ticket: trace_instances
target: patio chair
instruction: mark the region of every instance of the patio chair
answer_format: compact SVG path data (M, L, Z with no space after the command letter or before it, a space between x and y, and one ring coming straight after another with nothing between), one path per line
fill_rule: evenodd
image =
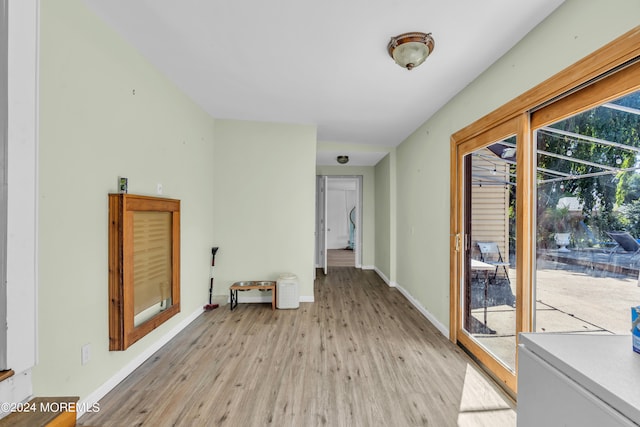
M627 232L607 232L608 235L616 242L616 246L612 248L609 254L609 260L611 260L613 254L617 252L621 249L623 253L631 253L632 255L630 261L640 254L640 243Z
M499 271L502 267L506 280L510 285L510 281L508 273L509 262L505 262L501 254L498 244L495 242L476 242L480 252L481 261L495 266L495 270L493 276L494 283L496 281Z
M586 236L586 239L589 244L594 247L605 248L610 248L618 244L614 241L602 241L598 240L593 232L589 226L585 222L581 220L579 224L583 230Z

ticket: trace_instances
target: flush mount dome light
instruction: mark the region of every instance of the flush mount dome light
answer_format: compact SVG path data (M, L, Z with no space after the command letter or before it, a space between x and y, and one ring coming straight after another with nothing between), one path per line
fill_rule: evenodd
M409 32L391 38L387 48L390 55L399 66L410 70L422 64L433 51L435 44L434 40L430 33L414 32Z
M348 163L349 159L349 156L345 155L340 155L339 157L338 155L336 159L339 164L344 164Z

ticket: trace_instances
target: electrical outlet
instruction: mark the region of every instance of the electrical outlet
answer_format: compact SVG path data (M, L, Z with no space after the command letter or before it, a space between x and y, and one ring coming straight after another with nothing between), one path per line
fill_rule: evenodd
M88 343L81 347L81 364L84 365L88 363L90 359L90 344Z
M157 193L158 195L162 195L163 193L163 187L161 183L158 183L157 186Z

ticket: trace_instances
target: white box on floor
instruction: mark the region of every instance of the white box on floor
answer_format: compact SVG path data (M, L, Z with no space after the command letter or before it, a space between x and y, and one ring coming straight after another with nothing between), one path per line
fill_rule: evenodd
M290 273L284 273L278 279L276 285L277 290L276 301L276 307L279 309L295 309L299 307L299 288L297 276Z

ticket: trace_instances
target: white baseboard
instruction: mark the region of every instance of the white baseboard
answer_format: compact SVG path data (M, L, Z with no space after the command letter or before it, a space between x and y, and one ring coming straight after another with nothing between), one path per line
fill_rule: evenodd
M414 307L430 322L446 337L449 338L449 329L443 324L425 308L405 289L401 286L395 282L391 282L383 273L376 268L375 271L388 286L397 288Z
M390 281L382 271L381 271L376 267L373 268L373 269L384 282L390 287L396 287L397 285L397 283Z
M77 404L77 419L85 413L87 408L90 409L103 397L143 363L157 351L161 348L199 316L203 313L203 309L198 309L192 313L154 343L153 343L146 349L121 369L115 375L109 379L93 392L85 398L80 400Z
M369 265L363 265L359 267L363 270L376 270L375 266Z
M315 302L314 297L315 296L300 296L299 299L300 302L311 302L311 303Z
M425 308L407 291L400 285L396 285L396 288L411 302L414 307L442 333L445 337L449 338L449 331L447 327L443 324Z

